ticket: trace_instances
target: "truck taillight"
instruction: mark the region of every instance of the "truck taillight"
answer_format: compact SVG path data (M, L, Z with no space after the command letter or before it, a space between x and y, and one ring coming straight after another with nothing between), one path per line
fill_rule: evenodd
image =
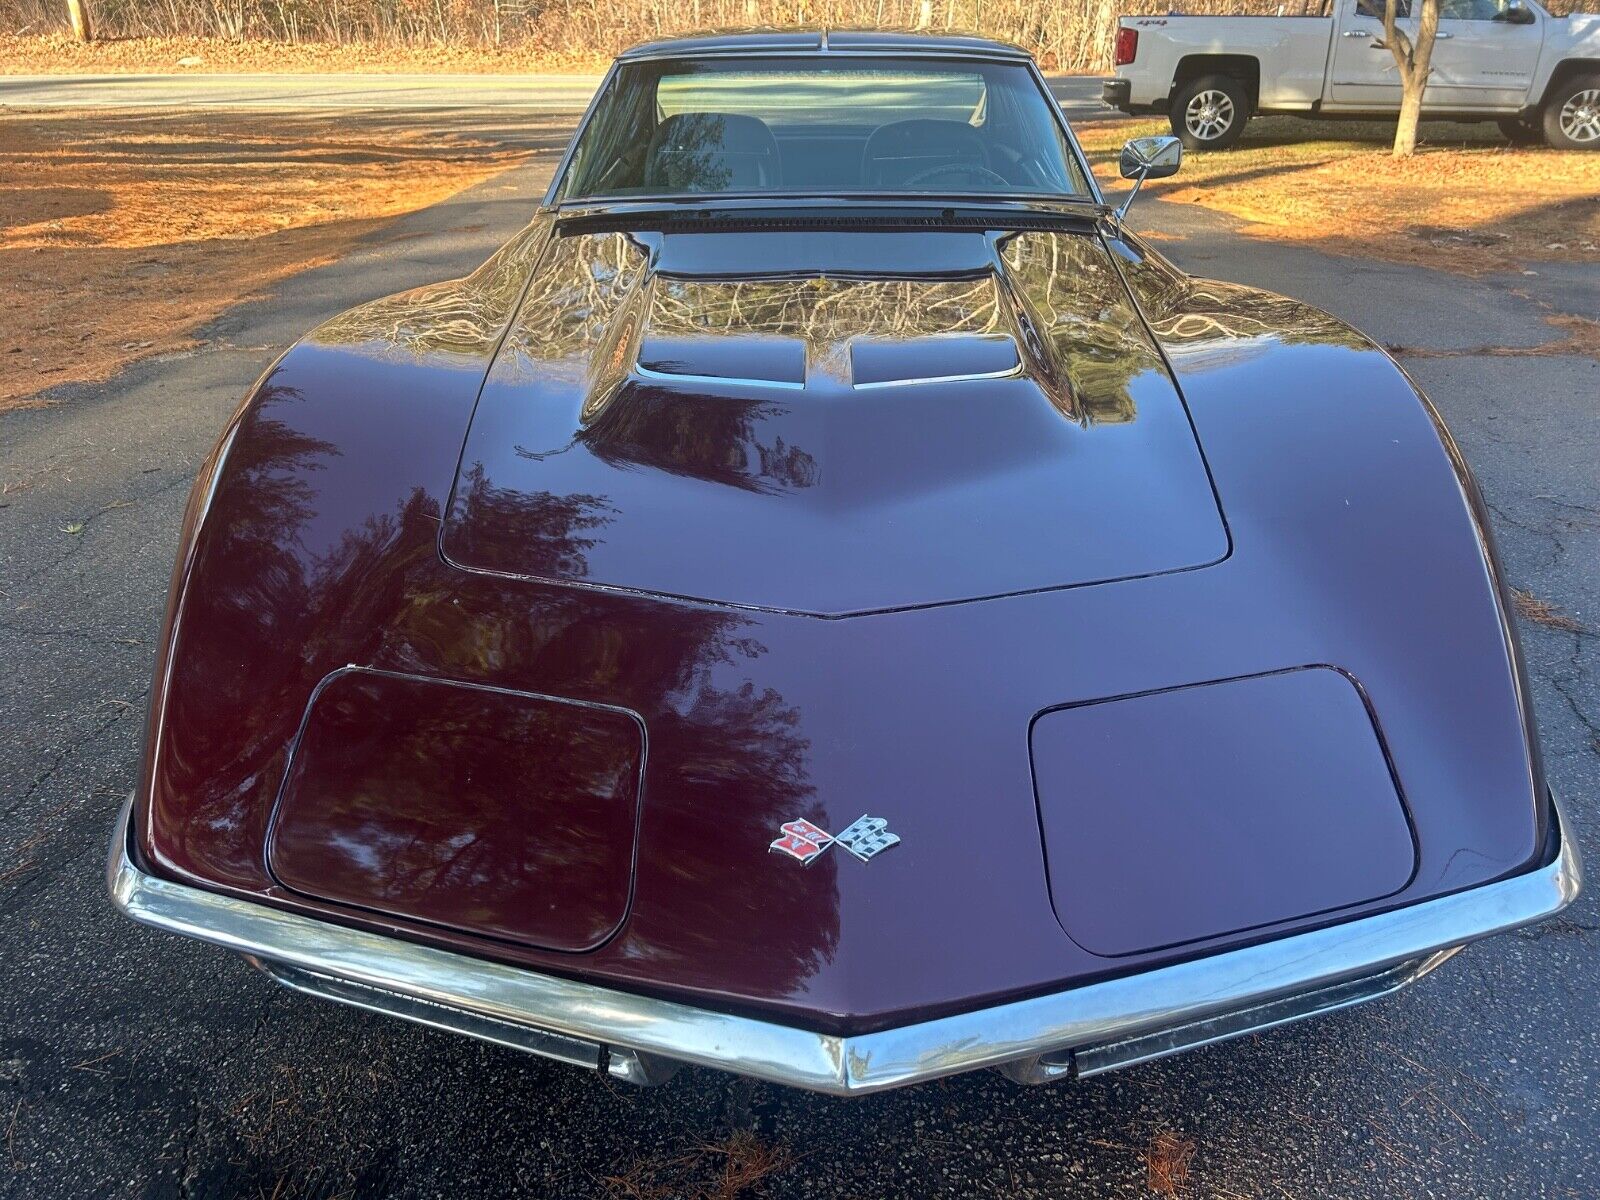
M1133 63L1136 57L1138 45L1138 31L1131 28L1123 27L1118 29L1115 42L1114 53L1114 66L1121 66Z

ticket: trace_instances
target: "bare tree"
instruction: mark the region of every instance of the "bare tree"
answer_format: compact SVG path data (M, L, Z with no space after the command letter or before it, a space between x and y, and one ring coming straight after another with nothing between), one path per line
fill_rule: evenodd
M80 42L89 42L93 40L93 29L87 5L86 0L67 0L69 16L74 35Z
M1393 149L1393 157L1408 157L1414 152L1421 107L1427 82L1439 19L1439 0L1420 0L1420 18L1414 39L1397 25L1398 0L1386 0L1383 19L1385 43L1394 57L1402 85L1402 101Z

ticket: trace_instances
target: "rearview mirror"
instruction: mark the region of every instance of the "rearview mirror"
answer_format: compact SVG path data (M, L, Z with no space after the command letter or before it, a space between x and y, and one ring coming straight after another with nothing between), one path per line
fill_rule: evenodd
M1169 177L1177 172L1181 164L1182 146L1179 138L1171 136L1153 136L1128 140L1122 149L1119 160L1121 178L1134 180L1134 187L1120 208L1115 211L1119 221L1123 218L1145 180Z

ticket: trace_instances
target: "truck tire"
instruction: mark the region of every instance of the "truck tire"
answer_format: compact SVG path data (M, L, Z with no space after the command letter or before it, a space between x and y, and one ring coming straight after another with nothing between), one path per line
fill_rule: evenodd
M1211 74L1194 79L1180 86L1173 95L1169 111L1169 120L1173 131L1187 149L1204 151L1225 149L1238 141L1253 110L1249 89L1241 80L1225 74Z
M1541 123L1526 120L1520 117L1504 117L1498 119L1497 123L1504 137L1513 145L1536 145L1545 141Z
M1573 150L1579 149L1600 150L1600 74L1572 75L1549 90L1543 107L1542 122L1545 138L1553 148Z

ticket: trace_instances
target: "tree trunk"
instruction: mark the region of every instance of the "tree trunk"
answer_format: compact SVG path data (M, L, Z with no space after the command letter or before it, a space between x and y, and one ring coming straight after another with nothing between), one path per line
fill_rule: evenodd
M1426 84L1425 78L1407 79L1403 85L1402 100L1392 154L1395 158L1411 156L1415 149L1419 117Z
M67 0L70 20L73 32L78 41L87 43L93 40L93 30L89 12L86 5L86 0Z
M1402 101L1392 153L1394 157L1408 157L1414 152L1422 102L1431 68L1431 57L1439 20L1439 0L1418 0L1420 11L1415 43L1396 23L1396 0L1387 0L1383 19L1385 43L1393 55L1402 88Z

